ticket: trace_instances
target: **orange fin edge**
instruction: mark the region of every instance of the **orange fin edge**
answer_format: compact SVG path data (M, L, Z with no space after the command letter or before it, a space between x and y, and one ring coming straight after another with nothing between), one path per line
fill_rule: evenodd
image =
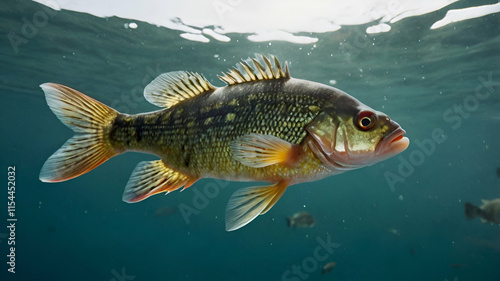
M236 139L231 143L230 148L234 159L246 166L257 168L264 167L279 163L287 165L291 165L296 162L297 157L299 150L299 146L272 135L260 134L251 133L251 134L244 135Z
M282 196L288 186L288 181L281 181L273 185L261 187L251 187L239 189L231 196L226 209L226 231L234 231L248 224L258 216L264 214L271 209L274 205Z
M193 184L197 180L191 178L188 176L172 169L166 166L162 160L156 160L154 161L144 161L139 163L134 170L131 175L123 193L122 200L129 203L133 203L141 201L153 195L160 193L169 193L182 187L185 186L184 189Z
M123 152L114 148L107 140L106 130L114 120L119 113L113 109L83 94L78 91L62 85L53 83L45 83L40 86L44 93L47 104L60 121L73 130L76 134L71 138L60 148L53 154L47 160L42 167L39 178L42 182L59 182L68 180L77 177L90 171L114 156Z

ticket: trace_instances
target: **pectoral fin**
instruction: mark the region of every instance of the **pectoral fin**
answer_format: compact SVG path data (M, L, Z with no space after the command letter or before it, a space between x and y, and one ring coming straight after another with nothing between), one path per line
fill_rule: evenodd
M290 164L293 163L298 153L298 146L272 135L256 134L247 134L236 139L232 142L230 148L234 159L246 166L257 168L265 167L271 165L279 163L286 163Z
M145 199L150 196L164 192L168 193L186 185L185 188L195 182L198 179L193 179L181 173L166 167L162 160L157 160L155 161L145 161L138 164L134 170L125 188L122 199L126 202L131 203L137 202Z
M274 185L263 187L252 187L240 189L233 194L228 203L226 210L226 231L231 231L236 230L246 225L258 216L267 212L280 198L288 186L288 182L282 181Z

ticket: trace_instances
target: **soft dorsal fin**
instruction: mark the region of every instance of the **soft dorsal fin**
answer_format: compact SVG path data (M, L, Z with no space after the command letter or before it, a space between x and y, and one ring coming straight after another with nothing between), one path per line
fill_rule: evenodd
M283 70L279 61L274 55L270 55L271 61L265 56L261 54L257 54L255 58L248 58L247 60L243 60L228 72L218 76L221 80L229 85L262 80L280 79L285 78L290 78L289 70L286 61Z
M144 88L144 95L147 101L157 106L168 108L182 101L196 96L203 93L215 90L215 87L203 76L197 73L185 71L175 71L161 74Z

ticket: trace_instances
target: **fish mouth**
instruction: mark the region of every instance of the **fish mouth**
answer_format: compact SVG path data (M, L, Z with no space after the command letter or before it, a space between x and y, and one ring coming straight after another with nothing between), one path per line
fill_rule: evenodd
M409 139L403 135L407 132L398 125L397 124L397 128L391 132L386 134L383 138L378 144L375 150L377 156L383 156L384 158L388 158L398 154L405 150L409 145ZM398 123L393 122L396 124Z
M403 135L406 133L396 122L389 120L389 126L392 130L384 134L380 140L373 149L353 151L349 149L348 139L344 137L339 141L337 134L337 129L331 139L323 139L322 136L318 136L313 133L311 134L312 138L308 142L309 147L322 163L332 171L341 172L347 171L371 165L395 156L405 150L409 145L409 139ZM337 145L343 145L336 142L343 142L344 150L340 151L336 150ZM346 136L347 134L344 130L342 135Z

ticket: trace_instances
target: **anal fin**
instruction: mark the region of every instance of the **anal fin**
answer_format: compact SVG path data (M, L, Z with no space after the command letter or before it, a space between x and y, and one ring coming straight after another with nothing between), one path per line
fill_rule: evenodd
M237 190L232 196L229 201L226 210L226 231L231 231L236 230L246 225L258 216L267 212L280 198L288 186L287 181L281 181L276 184L270 186L260 187L250 187Z
M157 160L155 161L148 161L140 162L133 171L125 188L122 199L126 202L131 203L141 201L153 195L164 192L168 193L180 188L188 183L190 185L198 179L193 179L179 172L165 166L162 160Z

